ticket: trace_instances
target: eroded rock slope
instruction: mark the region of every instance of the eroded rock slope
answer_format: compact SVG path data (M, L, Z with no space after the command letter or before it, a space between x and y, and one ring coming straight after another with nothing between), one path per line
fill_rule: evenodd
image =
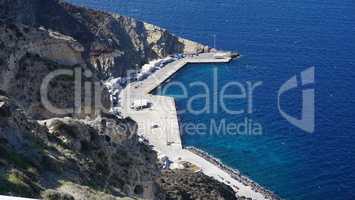
M184 174L167 171L162 172L155 152L148 146L139 142L136 132L137 124L129 118L121 119L106 112L110 106L109 95L101 82L111 76L123 75L128 69L136 69L150 60L177 53L191 53L209 51L208 47L173 35L164 29L124 16L96 11L71 5L60 0L0 0L0 195L8 195L56 200L117 199L207 199L233 199L230 188L215 182L201 174L188 173ZM49 100L56 108L69 109L66 113L54 113L43 104L43 93L41 89L44 81L52 73L63 70L74 74L58 76L49 80L46 94ZM99 99L93 91L89 92L83 87L79 87L79 93L75 93L77 76L76 72L81 73L80 85L99 85ZM212 192L200 193L213 187ZM182 180L173 175L182 175ZM103 105L97 107L97 100ZM76 104L82 105L76 110Z

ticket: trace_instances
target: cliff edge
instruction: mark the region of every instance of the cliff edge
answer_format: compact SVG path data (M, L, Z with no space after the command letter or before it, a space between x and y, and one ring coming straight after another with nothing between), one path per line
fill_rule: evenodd
M0 195L6 195L53 200L115 199L120 200L143 199L236 199L231 188L213 180L200 173L185 172L161 171L161 164L151 147L141 142L137 134L137 124L133 120L112 115L106 112L111 103L108 92L102 83L106 79L112 76L121 76L131 69L138 69L144 64L151 60L178 53L193 53L210 51L209 47L178 37L159 27L116 14L112 14L75 6L59 0L0 0ZM47 81L47 98L56 108L67 109L82 103L78 110L72 109L65 113L53 113L43 105L42 92L43 81L51 74L59 71L64 72L64 76L57 76ZM77 85L98 85L100 92L99 98L90 89L81 86L77 92ZM81 75L79 81L74 82L77 72ZM175 174L180 174L184 177L177 180ZM94 106L99 99L101 107Z
M107 78L112 75L117 76L124 75L128 69L138 69L144 64L151 60L165 57L170 54L183 53L207 52L211 49L204 45L185 39L176 36L164 29L129 17L94 10L82 7L74 6L61 0L0 0L0 16L5 21L15 23L20 23L36 27L43 27L46 29L55 31L71 37L79 42L84 48L82 55L86 62L94 66L103 75Z

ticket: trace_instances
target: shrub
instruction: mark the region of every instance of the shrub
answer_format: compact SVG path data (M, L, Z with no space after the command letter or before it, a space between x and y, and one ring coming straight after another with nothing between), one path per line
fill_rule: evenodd
M21 196L26 197L36 197L37 191L39 194L39 188L34 186L36 185L29 182L29 184L27 179L23 173L17 170L14 169L5 174L0 177L0 186L1 184L0 190L0 194Z
M44 200L74 200L73 196L70 195L66 193L62 193L54 190L45 190L47 191L43 192L42 196Z

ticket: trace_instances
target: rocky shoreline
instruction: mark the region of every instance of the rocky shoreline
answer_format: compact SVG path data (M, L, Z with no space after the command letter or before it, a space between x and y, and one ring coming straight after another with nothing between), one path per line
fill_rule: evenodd
M202 157L208 161L219 167L221 169L229 174L235 179L239 181L245 185L246 186L250 186L253 190L263 194L267 198L271 200L280 200L282 199L269 190L266 189L254 181L247 177L243 175L237 170L231 168L223 164L220 160L201 150L195 147L190 146L186 146L185 149L190 151Z

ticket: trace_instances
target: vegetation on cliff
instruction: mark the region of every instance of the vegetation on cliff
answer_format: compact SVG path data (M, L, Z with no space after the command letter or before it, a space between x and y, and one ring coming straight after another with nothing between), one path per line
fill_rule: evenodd
M150 147L140 142L136 133L137 124L129 118L124 119L105 113L104 109L94 109L92 113L72 113L60 115L50 112L43 107L40 94L41 82L47 75L56 70L71 70L78 69L82 72L91 71L93 76L83 78L82 82L100 83L109 76L123 74L130 69L136 69L149 60L163 57L169 54L209 51L208 47L173 35L164 29L126 17L74 6L59 0L0 0L0 159L0 194L53 200L120 199L213 199L232 199L233 193L230 188L216 182L200 173L164 171L162 174L156 154ZM73 77L57 77L50 82L48 98L57 106L63 108L69 107L75 104ZM102 103L108 107L110 103L107 90L103 87ZM177 180L175 175L181 175L182 179Z

